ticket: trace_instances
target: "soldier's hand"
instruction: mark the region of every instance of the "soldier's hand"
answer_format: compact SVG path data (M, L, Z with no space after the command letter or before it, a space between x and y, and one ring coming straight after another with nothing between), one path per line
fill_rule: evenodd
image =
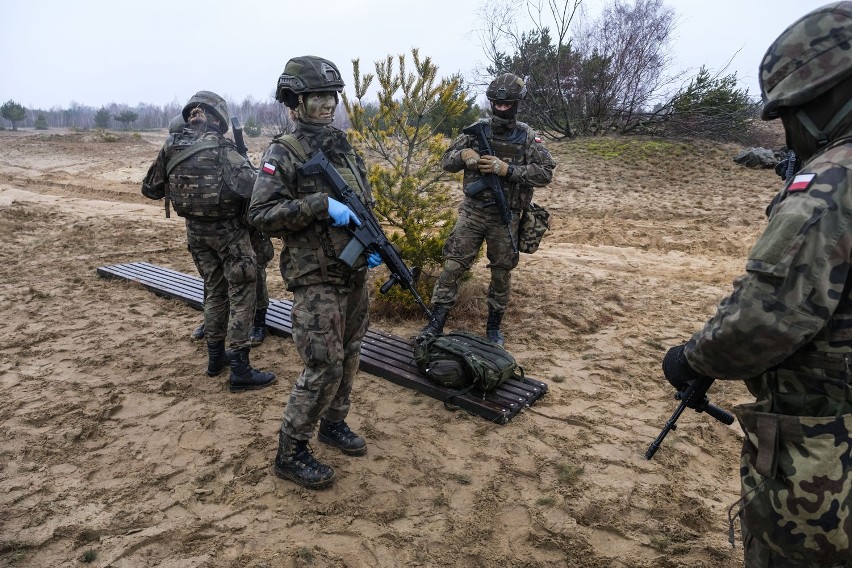
M373 269L382 264L382 259L380 255L376 252L370 251L367 257L367 265L369 269Z
M509 166L509 164L501 160L495 156L481 156L478 163L479 170L481 174L490 174L492 173L502 177L506 176Z
M461 150L460 155L461 159L464 161L466 169L475 169L478 167L478 163L480 159L480 155L474 150L470 148L465 148Z
M328 213L332 220L332 226L347 226L350 222L354 222L357 226L361 227L361 222L348 206L328 196Z
M688 362L684 354L684 344L670 348L666 354L662 362L662 369L665 377L671 385L679 391L685 390L689 383L697 379L707 378L705 376L695 371Z

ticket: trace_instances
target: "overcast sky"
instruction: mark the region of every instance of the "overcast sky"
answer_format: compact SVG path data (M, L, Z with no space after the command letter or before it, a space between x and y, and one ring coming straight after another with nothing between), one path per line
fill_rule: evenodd
M135 2L116 0L4 0L0 33L0 103L12 99L29 108L69 107L72 102L88 106L147 103L160 105L176 101L182 104L197 90L212 90L237 102L249 97L261 101L270 99L287 59L306 54L324 56L339 65L351 95L352 59L360 58L362 71L372 71L374 61L418 48L438 65L441 76L461 72L470 78L485 62L477 30L483 26L479 14L486 0L328 0L320 3L267 0L205 0L201 2L150 0ZM695 73L702 64L717 71L733 58L727 72L737 72L742 87L758 96L757 68L768 45L795 19L826 2L819 0L663 0L676 12L677 22L671 45L675 69ZM605 0L583 0L592 13Z

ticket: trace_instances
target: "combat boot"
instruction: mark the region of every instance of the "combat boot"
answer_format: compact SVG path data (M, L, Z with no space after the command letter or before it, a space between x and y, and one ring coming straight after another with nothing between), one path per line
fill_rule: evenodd
M205 324L202 320L201 324L196 327L192 332L190 337L194 340L200 340L205 338Z
M336 447L341 450L344 454L352 456L360 456L366 454L367 448L365 439L354 433L344 421L336 422L330 422L322 419L319 426L318 437L319 441Z
M270 385L274 383L276 379L275 373L267 372L257 370L251 367L249 359L249 346L230 352L230 364L231 372L229 380L229 388L231 392L259 389Z
M208 362L207 375L211 377L221 374L229 362L225 348L225 340L211 341L207 340L208 358Z
M274 471L277 476L294 482L307 488L318 489L330 486L336 476L332 468L316 460L313 456L306 440L298 440L280 433L278 451L274 463Z
M432 311L432 315L428 323L421 331L419 336L443 334L443 329L449 313L448 309L441 306L433 306Z
M259 346L264 340L266 336L266 325L265 323L267 308L262 308L255 311L253 326L249 335L249 343L251 347Z
M489 312L486 327L486 336L489 341L503 347L505 341L504 334L500 331L500 327L504 312L496 310L489 306Z

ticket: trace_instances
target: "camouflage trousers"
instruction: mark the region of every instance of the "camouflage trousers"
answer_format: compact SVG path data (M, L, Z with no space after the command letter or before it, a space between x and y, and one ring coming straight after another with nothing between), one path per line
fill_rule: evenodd
M295 345L305 365L294 385L284 412L280 433L292 438L309 440L320 418L333 422L345 420L350 408L350 395L359 366L361 342L369 324L369 299L366 283L366 269L357 272L351 288L322 284L306 285L295 289L292 311L292 332Z
M805 373L788 369L775 369L764 374L764 398L755 403L740 405L735 410L745 434L741 459L742 502L741 517L746 568L852 568L852 386L840 377L833 379L815 369Z
M221 221L205 222L186 220L188 249L204 282L204 313L205 335L208 341L227 340L227 347L234 350L248 346L248 336L253 322L256 300L257 266L247 227L235 218Z
M505 312L509 300L511 285L511 270L518 265L519 253L512 250L512 240L517 241L517 235L520 218L520 211L514 211L511 226L511 239L495 205L484 207L474 199L466 197L460 206L457 222L443 249L444 265L433 290L431 301L433 305L450 308L456 303L459 293L459 282L475 261L483 242L486 242L486 254L491 275L487 298L489 307L499 312Z

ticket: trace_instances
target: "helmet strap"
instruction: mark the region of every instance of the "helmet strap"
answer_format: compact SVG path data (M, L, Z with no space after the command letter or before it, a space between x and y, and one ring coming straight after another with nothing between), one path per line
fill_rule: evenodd
M834 116L825 127L821 129L817 127L808 115L802 109L796 113L796 117L800 122L817 141L817 147L821 148L829 143L829 137L834 129L852 112L852 99L850 99Z

